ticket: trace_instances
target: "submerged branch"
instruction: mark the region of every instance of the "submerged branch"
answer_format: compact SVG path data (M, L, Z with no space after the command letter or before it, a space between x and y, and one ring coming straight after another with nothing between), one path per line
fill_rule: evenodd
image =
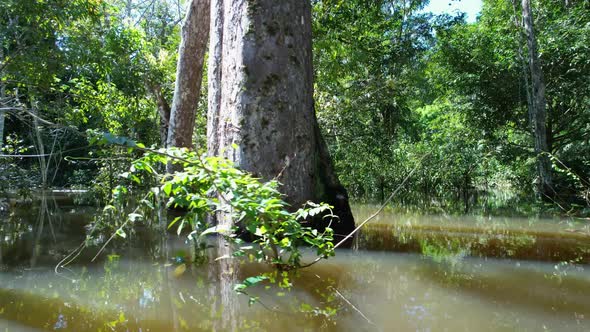
M376 326L376 324L371 321L367 316L354 305L345 297L334 287L332 286L328 286L355 311L362 317L371 325Z
M114 238L118 233L120 231L132 220L129 216L124 223L114 232L113 233L100 249L97 253L92 259L91 262L94 262L106 247ZM142 206L140 205L142 204L138 204L138 205L130 215L136 214ZM149 191L140 201L140 202L144 200L148 197L149 197Z

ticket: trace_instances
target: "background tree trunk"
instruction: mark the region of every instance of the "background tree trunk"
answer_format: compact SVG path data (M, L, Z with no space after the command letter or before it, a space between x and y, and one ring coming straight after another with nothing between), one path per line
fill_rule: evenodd
M208 74L208 102L207 125L207 150L210 156L218 155L218 150L219 142L218 138L219 134L217 131L219 118L221 99L221 63L223 46L224 10L223 0L211 0L210 40L209 49Z
M2 153L3 144L4 134L5 116L4 111L0 111L0 153Z
M522 5L523 23L527 39L530 72L531 76L532 101L533 105L529 108L532 112L530 118L533 119L533 135L535 143L535 152L537 155L537 169L538 175L537 188L538 194L545 198L549 198L553 196L553 189L551 171L551 163L548 154L548 150L546 126L546 120L547 116L546 111L545 84L538 54L537 43L534 31L532 13L530 0L522 0Z
M167 146L184 147L191 148L194 128L196 111L200 94L204 59L209 33L210 0L191 0L182 28L177 67L177 74L167 137Z
M2 154L4 135L5 117L5 112L1 110L0 111L0 154Z
M0 108L5 106L7 104L6 91L6 87L3 78L3 73L0 68ZM5 115L5 111L0 110L0 154L2 154L3 143L4 137ZM4 50L2 44L4 38L0 38L0 63L4 64L5 59L4 58Z
M29 88L29 99L32 122L32 130L31 137L34 143L35 148L37 152L40 170L41 184L42 189L48 189L48 162L46 158L45 147L43 140L39 118L38 109L38 104L35 98Z
M223 154L238 166L267 181L280 175L281 189L289 203L296 207L310 200L323 201L334 205L342 221L333 227L337 233L346 234L355 226L348 202L348 196L334 172L326 145L322 138L315 116L313 97L313 79L311 33L311 5L308 1L290 0L278 2L271 0L227 2L223 8L213 6L211 49L210 78L213 82L209 84L208 143L209 153L213 155Z
M526 42L526 36L523 31L522 19L519 15L518 4L518 0L512 0L512 2L514 13L514 25L518 32L518 60L519 60L525 87L527 101L527 107L529 122L531 133L534 133L534 129L533 108L533 101L531 93L529 75L527 68L528 67L527 60L524 55L524 46Z
M157 83L153 83L148 83L148 87L152 94L156 102L158 112L160 120L159 128L161 144L164 148L167 144L167 141L169 126L171 110L170 106L167 101L162 92L161 86Z

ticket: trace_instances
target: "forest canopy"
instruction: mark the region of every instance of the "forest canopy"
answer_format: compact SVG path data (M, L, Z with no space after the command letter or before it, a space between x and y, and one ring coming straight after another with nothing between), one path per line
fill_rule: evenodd
M399 194L407 204L451 200L471 191L506 190L561 206L567 212L572 206L581 212L587 205L590 170L590 1L533 1L485 0L480 15L471 23L461 13L435 15L424 10L429 1L360 1L312 0L314 100L317 119L341 182L353 200L383 200L414 168L419 167ZM83 0L68 1L4 0L0 5L0 133L2 152L0 159L0 191L25 191L40 187L63 187L93 189L107 200L118 176L135 156L124 148L91 145L94 136L106 132L159 148L165 141L162 136L164 110L172 106L182 22L187 7L185 1ZM207 98L201 97L197 107L192 140L197 151L206 152ZM200 95L207 95L207 64Z

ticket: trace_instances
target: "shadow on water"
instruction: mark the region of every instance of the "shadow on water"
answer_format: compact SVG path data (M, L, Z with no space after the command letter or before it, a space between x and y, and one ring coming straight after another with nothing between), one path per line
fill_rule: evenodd
M214 253L209 253L209 263L204 265L189 264L199 253L180 237L144 227L109 246L96 262L89 262L98 249L98 244L83 252L74 263L55 273L53 267L85 238L88 224L92 222L95 209L78 207L49 199L28 206L16 208L0 216L0 326L11 321L11 331L19 331L18 326L48 330L79 331L199 331L203 330L280 331L320 330L327 331L410 331L447 330L452 331L547 330L590 331L590 298L585 295L590 286L590 273L588 266L590 241L587 225L564 220L510 218L400 215L388 212L382 215L356 238L355 250L339 250L336 257L287 276L293 287L287 290L264 282L248 290L250 296L258 297L259 303L249 306L247 296L224 292L224 273L236 281L271 270L256 264L225 265ZM363 219L363 209L357 209L357 219Z
M490 302L507 304L531 311L535 311L540 315L547 313L568 316L574 313L585 314L590 313L590 303L587 298L586 292L589 282L588 276L578 273L574 270L569 273L557 272L553 269L554 265L540 265L528 262L516 262L511 266L490 258L483 264L472 264L465 262L454 264L431 262L422 266L425 270L422 275L443 287L453 288Z

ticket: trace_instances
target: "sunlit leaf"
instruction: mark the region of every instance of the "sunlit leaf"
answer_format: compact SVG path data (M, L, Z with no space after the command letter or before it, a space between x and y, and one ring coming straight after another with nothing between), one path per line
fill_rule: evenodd
M174 269L173 275L178 278L179 277L185 273L186 269L187 269L186 264L183 263L179 265Z

